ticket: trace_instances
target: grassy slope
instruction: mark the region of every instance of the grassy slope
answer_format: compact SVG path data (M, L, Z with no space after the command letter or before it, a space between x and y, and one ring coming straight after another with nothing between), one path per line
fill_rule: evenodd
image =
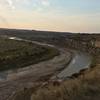
M0 36L0 71L11 69L24 67L29 65L37 63L41 61L49 59L59 54L59 53L56 49L48 47L46 47L38 45L35 44L22 41L10 40L5 38L1 38Z

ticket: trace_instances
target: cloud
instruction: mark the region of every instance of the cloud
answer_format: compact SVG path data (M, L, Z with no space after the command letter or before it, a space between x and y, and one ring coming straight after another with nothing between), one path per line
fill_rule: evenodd
M5 26L9 27L9 23L7 22L6 18L5 18L2 16L0 16L0 22L4 24Z
M1 6L0 9L4 9L4 8L9 9L10 8L10 10L12 9L13 11L14 9L18 9L18 8L24 9L25 7L29 7L27 9L30 9L31 10L33 8L34 9L34 7L38 9L42 8L41 9L43 9L50 6L50 0L0 0L0 5ZM35 5L35 6L34 6Z
M40 0L41 4L44 6L49 6L50 4L49 0Z
M6 0L9 6L10 7L12 8L10 9L15 9L15 7L12 0Z
M15 7L14 8L13 0L0 0L0 7L4 9L5 8L9 8L14 9Z
M19 0L0 0L0 6L2 6L4 8L8 8L15 9L16 7L16 5L23 5L21 4L25 5L23 4L28 4L28 2L32 1L30 0L21 0L23 1Z

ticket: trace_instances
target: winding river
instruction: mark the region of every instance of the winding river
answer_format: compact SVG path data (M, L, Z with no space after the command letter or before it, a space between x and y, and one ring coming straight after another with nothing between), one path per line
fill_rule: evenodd
M90 67L92 61L92 57L88 54L84 52L77 51L73 51L73 55L74 53L72 60L69 64L70 65L66 66L67 67L63 70L57 75L53 77L51 77L55 79L56 77L60 79L64 79L73 75L74 74L79 72L79 71ZM14 37L7 37L10 39L19 40L20 41L25 40L23 41L28 41L41 45L46 45L52 47L53 47L53 45L45 44L46 43L41 43L34 41L26 40ZM2 72L4 73L0 73L0 79L6 79L7 77L6 73Z
M89 68L92 62L92 57L88 54L84 52L78 51L74 51L74 55L72 60L68 66L66 66L66 68L57 75L58 78L63 79L64 79L71 76L76 73L80 73L78 72L84 69ZM52 45L47 44L43 44L38 42L32 41L35 43L41 45L47 45L52 47ZM11 39L22 40L22 39L11 37L13 38L9 38Z

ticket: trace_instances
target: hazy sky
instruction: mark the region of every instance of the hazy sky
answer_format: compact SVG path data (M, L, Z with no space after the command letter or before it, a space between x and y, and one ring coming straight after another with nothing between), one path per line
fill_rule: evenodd
M100 0L0 0L0 27L17 28L23 28L32 29L43 30L60 31L79 32L100 32Z

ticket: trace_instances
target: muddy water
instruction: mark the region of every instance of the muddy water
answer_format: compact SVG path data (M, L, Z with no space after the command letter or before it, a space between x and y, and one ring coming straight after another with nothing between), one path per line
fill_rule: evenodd
M73 54L75 54L70 64L61 72L56 76L59 78L66 78L74 74L74 73L78 73L80 70L85 69L90 67L92 61L92 57L88 54L86 53L74 51L76 52Z
M74 50L74 55L72 60L68 66L66 66L66 68L57 75L56 76L58 77L56 78L64 79L74 74L79 72L80 70L84 69L89 68L92 60L92 57L88 54L83 52L75 51ZM1 73L0 74L0 80L4 80L3 79L5 80L6 79L8 75L7 74L9 73L3 73L5 72ZM40 45L45 45L53 47L51 46L53 45L39 43L35 41L30 41ZM20 39L15 37L9 37L9 39L19 40L20 41L24 39ZM56 77L54 76L55 77L51 77L55 79ZM25 41L27 41L26 39Z

